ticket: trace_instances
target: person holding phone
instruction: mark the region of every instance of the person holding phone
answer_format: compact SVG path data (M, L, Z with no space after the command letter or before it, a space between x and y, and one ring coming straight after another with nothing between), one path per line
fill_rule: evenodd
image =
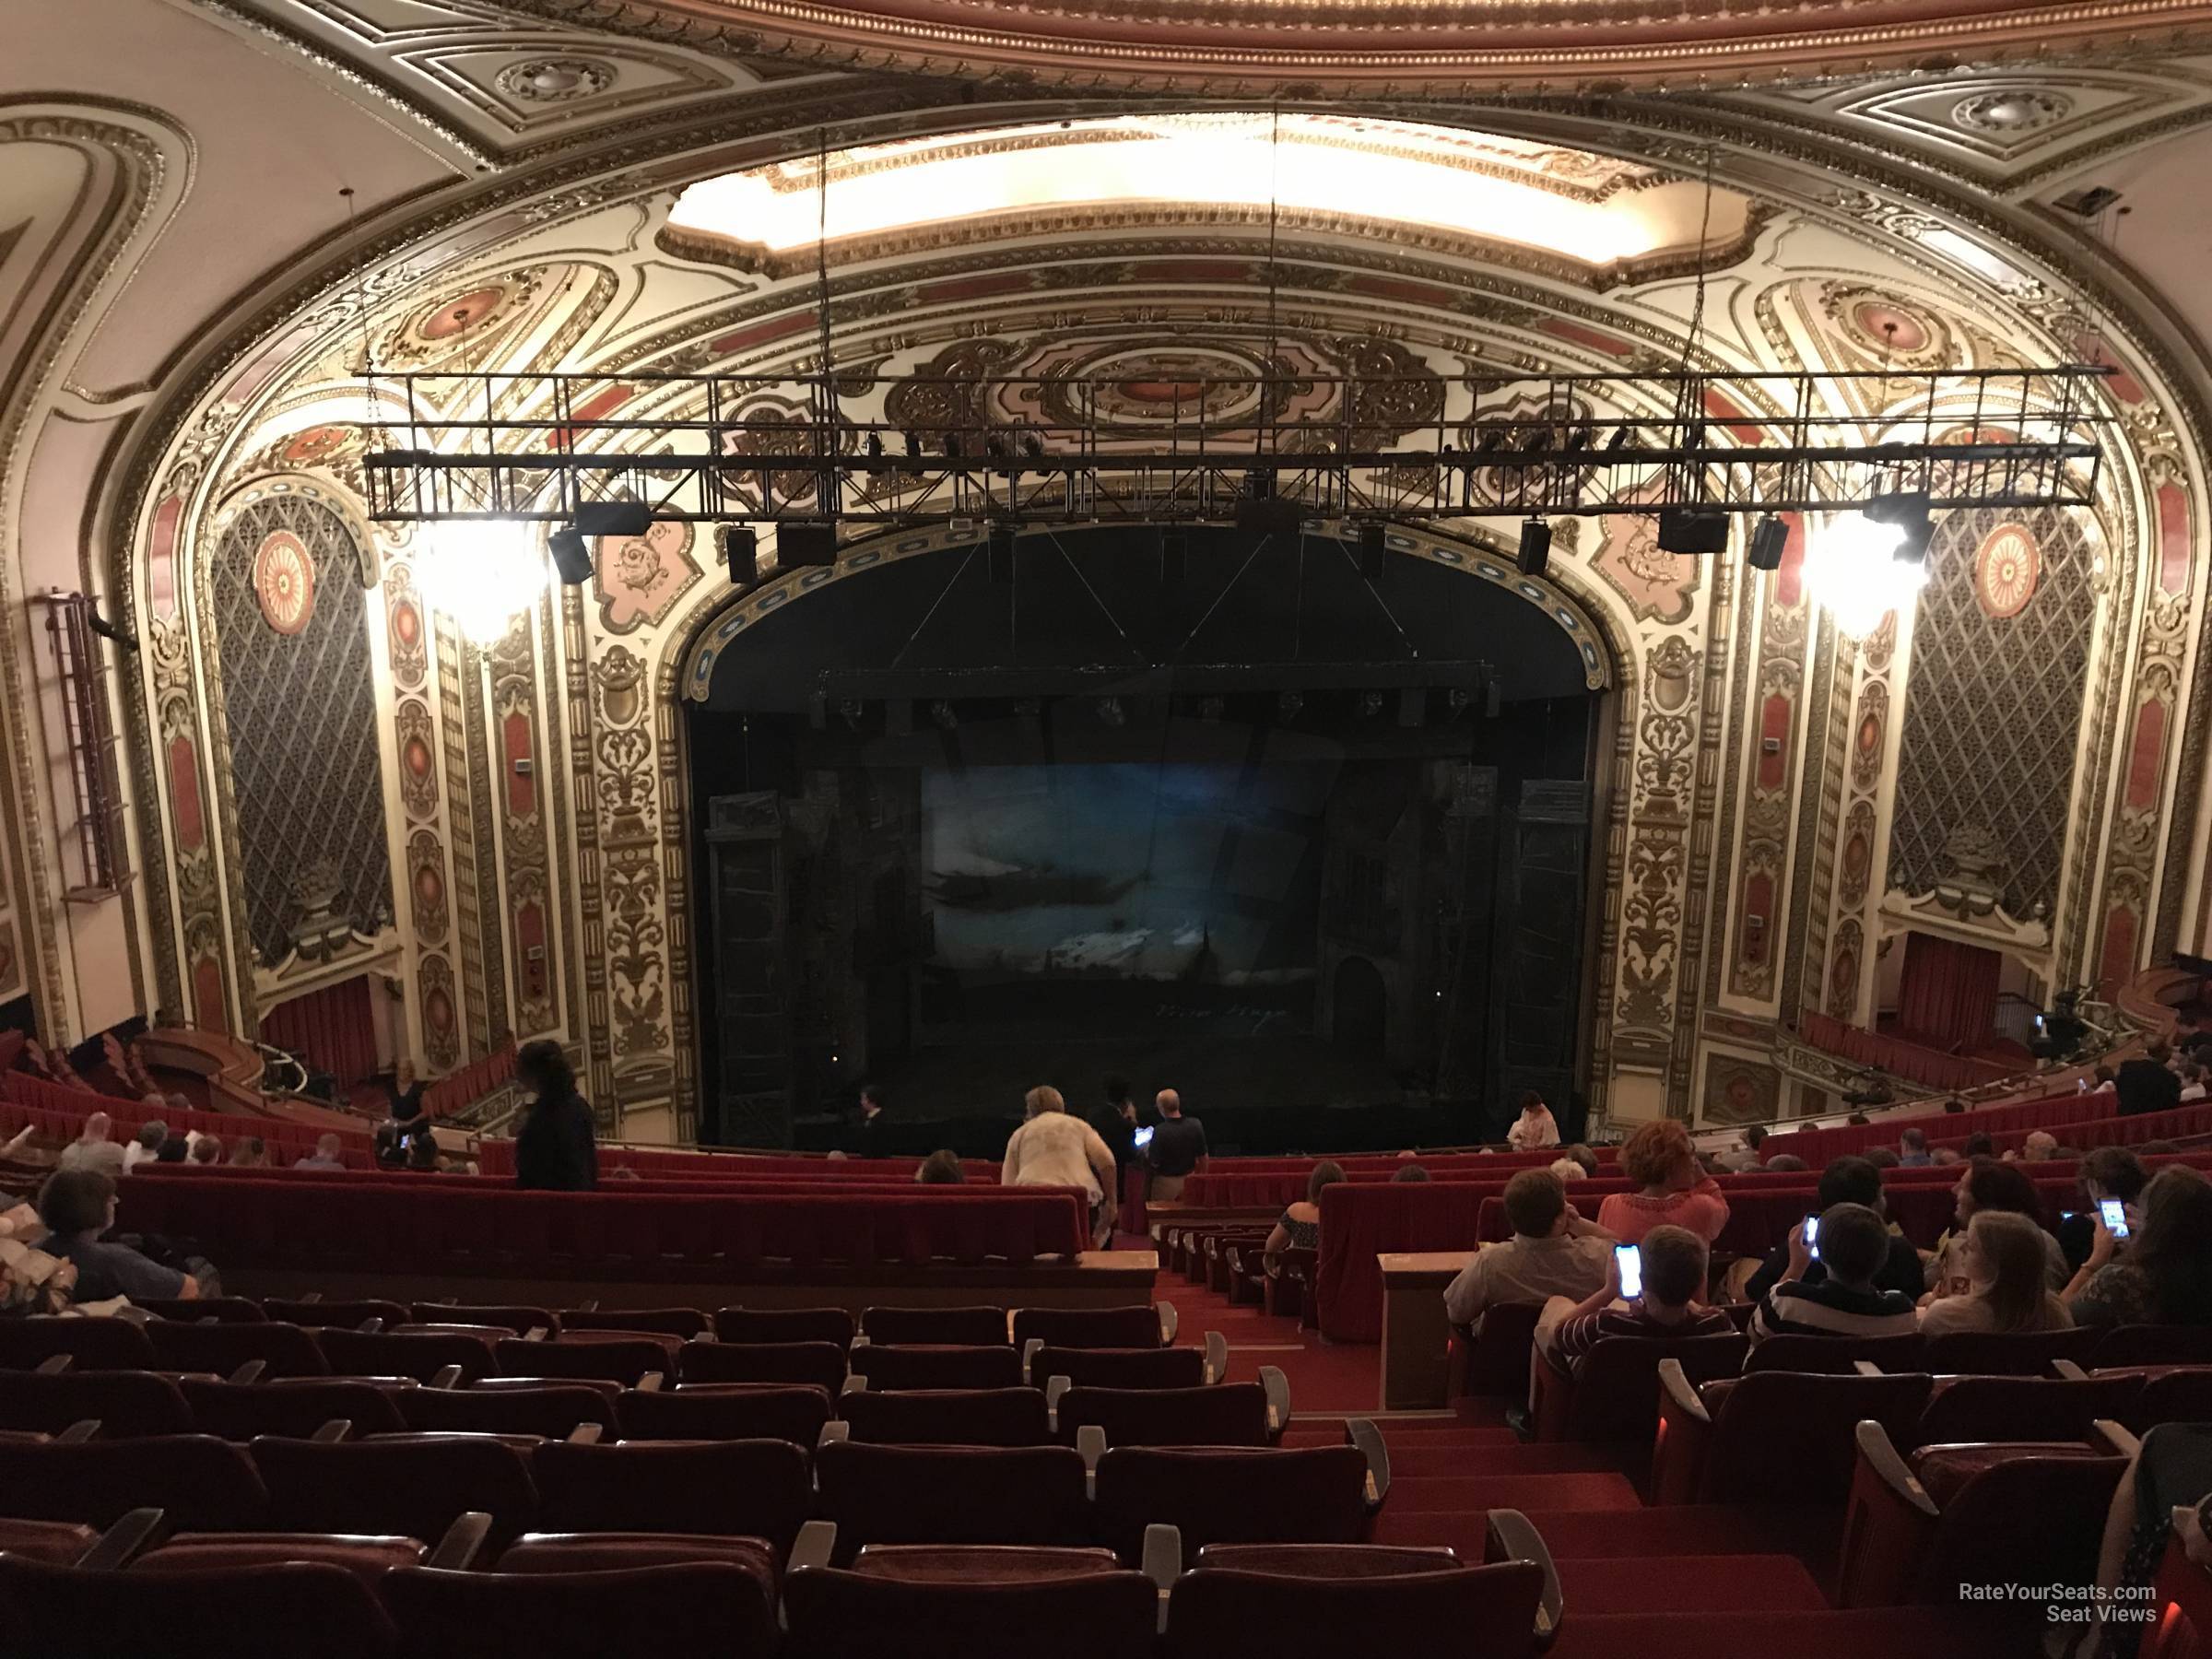
M1700 1302L1709 1265L1706 1241L1685 1228L1663 1224L1649 1230L1639 1244L1616 1246L1604 1286L1577 1304L1554 1297L1539 1316L1536 1336L1537 1348L1559 1369L1571 1372L1597 1342L1612 1335L1680 1337L1733 1333L1735 1328L1725 1312Z
M2143 1190L2138 1227L2119 1200L2101 1200L2089 1257L2062 1293L2076 1323L2087 1324L2149 1324L2212 1325L2212 1182L2193 1168L2174 1164L2161 1171Z
M1880 1288L1876 1279L1887 1262L1890 1239L1886 1223L1872 1207L1846 1202L1807 1218L1790 1232L1786 1275L1758 1304L1747 1335L1751 1344L1782 1334L1875 1338L1910 1335L1918 1327L1913 1300L1900 1291ZM1808 1276L1816 1257L1826 1269L1817 1279Z

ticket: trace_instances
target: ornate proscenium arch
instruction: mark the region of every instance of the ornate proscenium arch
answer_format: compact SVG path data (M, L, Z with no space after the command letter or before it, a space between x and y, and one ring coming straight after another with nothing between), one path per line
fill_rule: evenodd
M713 698L716 669L749 628L839 582L899 563L962 547L980 555L983 545L972 531L938 528L911 533L892 532L853 542L832 564L788 571L700 614L682 654L681 685L684 698L702 704ZM1384 535L1389 551L1475 577L1537 614L1573 653L1583 690L1604 691L1614 684L1615 663L1591 610L1551 580L1521 574L1512 560L1480 537L1459 539L1393 525ZM1309 532L1311 541L1349 557L1347 544L1357 543L1356 528L1323 524ZM1481 657L1484 642L1474 640L1461 654ZM1057 537L1043 532L1027 540L1057 547ZM1146 533L1124 526L1132 537ZM1375 603L1388 610L1379 594Z

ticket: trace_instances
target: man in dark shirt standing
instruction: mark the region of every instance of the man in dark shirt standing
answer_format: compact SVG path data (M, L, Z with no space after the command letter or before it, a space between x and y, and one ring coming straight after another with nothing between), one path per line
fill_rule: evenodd
M1124 1077L1112 1074L1104 1079L1104 1099L1086 1112L1086 1122L1101 1137L1113 1156L1115 1164L1115 1187L1108 1201L1118 1210L1125 1195L1125 1176L1128 1166L1135 1159L1135 1108L1130 1098L1130 1085Z
M1155 1099L1159 1118L1148 1147L1147 1160L1151 1172L1147 1194L1147 1201L1172 1202L1180 1199L1186 1178L1203 1163L1207 1154L1206 1138L1200 1120L1183 1115L1179 1095L1174 1089L1161 1089Z
M2146 1057L2127 1060L2117 1068L2114 1084L2118 1094L2117 1115L2125 1116L2141 1115L2179 1107L2182 1088L2180 1079L2168 1066L2171 1052L2163 1041L2152 1043Z
M846 1150L853 1158L885 1156L888 1125L881 1122L885 1106L883 1091L879 1086L869 1084L859 1090L857 1113L847 1139Z

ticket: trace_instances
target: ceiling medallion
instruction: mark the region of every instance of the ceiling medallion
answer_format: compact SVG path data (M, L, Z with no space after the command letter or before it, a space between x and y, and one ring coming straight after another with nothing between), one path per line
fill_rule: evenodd
M495 81L500 89L524 102L553 103L597 95L612 87L618 77L614 66L595 60L565 57L527 60L509 65L499 72Z
M306 628L313 610L314 573L312 557L299 539L287 530L271 533L255 556L252 577L256 600L267 624L280 634L298 635Z
M2011 88L1982 93L1960 101L1952 111L1952 123L1965 130L2011 136L2034 132L2056 124L2072 112L2072 100L2061 93L2023 88Z
M2032 533L2018 523L2006 523L1991 533L1982 543L1975 559L1975 596L1983 611L1993 619L2003 620L2018 615L2032 598L2040 575L2040 551Z

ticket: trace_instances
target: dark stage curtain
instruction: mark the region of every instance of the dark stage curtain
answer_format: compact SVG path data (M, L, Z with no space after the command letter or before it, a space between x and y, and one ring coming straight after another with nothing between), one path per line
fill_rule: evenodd
M1970 1053L1987 1044L1993 1035L2002 959L1994 951L1915 932L1907 935L1905 961L1900 982L1898 1023L1903 1033L1943 1048L1959 1047Z
M263 1018L261 1040L303 1058L312 1067L329 1072L342 1088L372 1076L379 1066L371 1006L370 976L362 975L280 1004Z

